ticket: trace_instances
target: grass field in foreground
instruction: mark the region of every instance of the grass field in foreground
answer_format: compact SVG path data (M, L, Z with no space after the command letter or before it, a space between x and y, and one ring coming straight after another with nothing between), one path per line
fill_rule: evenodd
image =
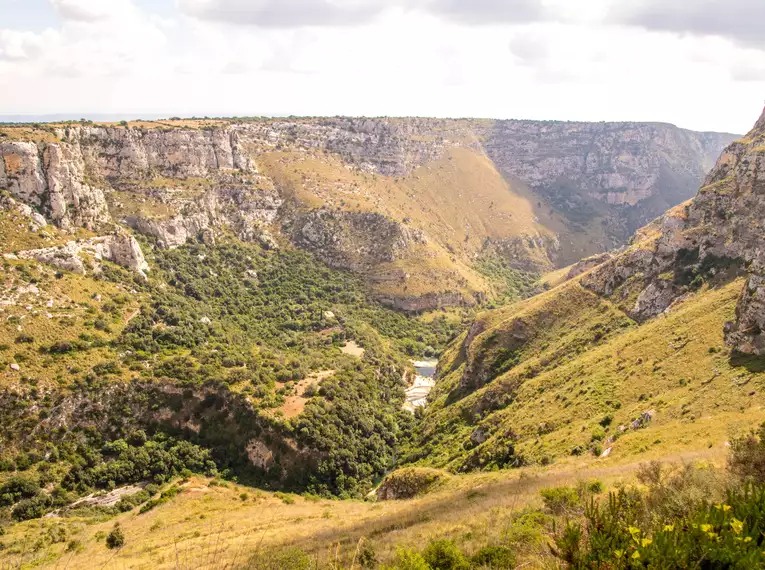
M182 485L184 490L171 501L141 515L137 509L114 518L42 519L15 525L0 539L7 547L0 554L0 568L135 569L184 569L207 570L254 567L258 557L267 558L289 549L299 549L326 565L335 561L348 569L360 542L372 546L380 563L391 560L398 546L421 547L433 538L450 537L468 553L501 539L517 543L519 563L535 569L552 563L545 530L523 523L522 512L541 507L540 489L601 480L607 489L632 481L637 464L606 460L595 465L585 458L564 468L525 468L521 470L446 477L446 481L431 494L411 500L381 502L337 501L262 492L234 484L211 486L209 479L193 478ZM709 450L668 457L669 462L701 461L723 466L726 452L722 446ZM118 521L125 535L124 548L110 551L103 542L105 536ZM60 543L50 544L50 536L60 537Z

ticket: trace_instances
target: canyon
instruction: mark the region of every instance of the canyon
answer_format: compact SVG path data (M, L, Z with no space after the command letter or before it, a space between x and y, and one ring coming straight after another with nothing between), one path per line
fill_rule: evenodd
M64 231L89 230L91 238L128 229L148 238L154 247L173 248L198 239L209 243L226 236L275 248L295 246L310 251L330 266L360 273L382 301L401 310L417 311L474 303L492 295L497 285L474 268L477 258L499 257L512 269L538 274L623 245L634 230L691 196L722 149L736 137L717 133L697 133L658 123L596 123L423 119L309 118L138 122L124 125L60 124L0 127L0 185L15 202Z

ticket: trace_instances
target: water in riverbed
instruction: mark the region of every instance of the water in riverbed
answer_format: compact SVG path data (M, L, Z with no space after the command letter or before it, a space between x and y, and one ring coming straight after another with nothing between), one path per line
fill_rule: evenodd
M420 361L412 362L417 372L413 385L406 391L406 401L405 408L411 411L418 407L424 407L427 403L427 397L435 384L434 376L438 361L436 360L429 360L427 361Z

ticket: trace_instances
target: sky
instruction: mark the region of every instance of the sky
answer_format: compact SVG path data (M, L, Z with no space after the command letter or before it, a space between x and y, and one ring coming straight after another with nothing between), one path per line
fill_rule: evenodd
M670 122L691 129L746 133L760 115L765 99L765 0L0 0L0 115L116 114L129 119L145 116L326 115L473 117L602 121L623 120Z

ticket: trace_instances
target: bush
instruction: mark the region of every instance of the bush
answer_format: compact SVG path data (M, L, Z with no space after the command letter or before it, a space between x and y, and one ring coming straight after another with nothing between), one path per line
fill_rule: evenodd
M118 549L123 547L125 543L125 538L123 533L118 522L112 530L106 537L106 546L110 549Z
M762 568L765 563L763 548L764 537L761 530L765 524L765 489L750 486L740 491L730 490L724 503L710 504L705 501L692 505L692 514L685 518L651 517L642 518L638 515L647 506L638 496L621 491L617 494L610 494L608 504L598 505L592 503L586 510L584 524L570 522L556 538L554 554L575 570L587 570L601 568L681 568L735 569Z
M749 434L731 441L731 452L729 458L729 467L732 472L741 478L750 480L759 483L765 483L765 423L757 431L753 431Z
M604 440L606 436L606 432L600 424L593 429L591 436L591 442L599 442Z
M358 555L358 561L362 568L373 568L377 566L378 562L375 548L372 545L365 542L360 547Z
M381 500L392 500L409 499L425 493L431 490L440 483L445 480L447 476L442 472L434 469L424 468L412 468L399 469L388 475L383 481L377 491L377 497Z
M40 486L39 481L25 477L17 476L13 476L0 486L0 506L10 506L22 499L29 499L38 495L40 491Z
M146 490L142 490L137 493L122 497L116 505L117 510L121 512L127 512L149 500L151 496Z
M433 570L421 554L411 549L405 548L398 548L396 556L394 566L387 566L382 570Z
M470 568L470 564L464 555L452 540L440 539L431 542L423 553L423 559L430 568L434 570L466 570Z
M289 505L294 504L295 502L295 498L291 495L280 492L275 492L274 497L281 500L284 504Z
M598 480L593 480L586 483L586 490L590 493L595 494L599 494L603 492L604 486L602 482Z
M679 466L665 465L658 462L652 462L639 467L637 477L640 482L647 487L647 494L645 498L646 508L654 517L658 516L665 519L681 519L690 516L697 505L705 501L710 501L723 496L724 492L724 487L717 474L713 470L689 464Z
M169 489L165 491L161 494L159 498L152 499L145 503L140 509L139 514L143 514L149 511L158 506L170 501L177 495L180 493L180 487L174 486Z
M23 521L42 517L48 511L52 505L52 499L47 495L39 495L29 499L25 499L18 502L12 512L12 517L17 521Z
M580 499L579 493L576 489L569 487L542 489L540 493L546 509L554 515L561 515L573 510L579 505Z
M72 552L81 552L84 548L80 540L73 539L67 544L66 551L67 553Z
M502 569L509 569L515 567L516 559L515 555L509 548L502 546L487 546L482 549L472 557L472 565L479 567L486 567L497 570Z

